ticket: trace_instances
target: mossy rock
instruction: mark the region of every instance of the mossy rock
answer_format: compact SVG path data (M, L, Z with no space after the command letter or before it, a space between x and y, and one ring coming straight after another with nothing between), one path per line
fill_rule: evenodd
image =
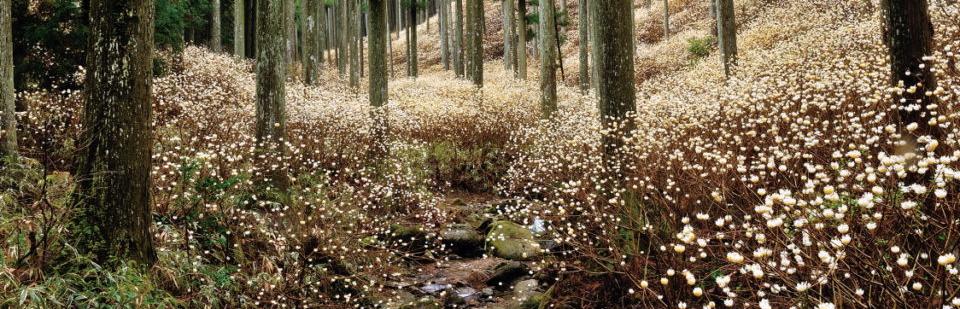
M391 238L396 239L401 239L405 240L418 239L425 238L426 233L422 227L414 225L392 224L390 227L391 234Z
M533 260L538 258L542 255L542 251L541 247L530 230L516 223L510 221L502 220L493 223L486 237L487 249L492 255L502 258L512 260Z
M444 243L456 254L465 257L475 257L483 254L484 236L468 225L455 225L450 228L443 231L441 234Z
M400 224L392 224L390 227L390 235L388 235L393 247L405 250L422 251L427 244L427 233L420 225Z
M500 290L507 290L511 284L518 279L528 274L529 268L526 264L514 261L510 261L499 264L495 267L491 276L485 282L487 285Z

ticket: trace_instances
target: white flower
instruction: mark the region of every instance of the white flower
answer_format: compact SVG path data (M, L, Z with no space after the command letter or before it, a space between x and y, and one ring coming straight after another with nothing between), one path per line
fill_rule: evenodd
M939 256L937 260L939 265L944 266L949 264L953 264L956 260L956 256L951 253L947 253L949 254Z
M796 290L799 292L803 292L810 288L811 287L810 283L809 283L805 281L798 283L796 286Z
M905 201L900 204L901 208L905 210L910 210L916 207L917 206L917 202L911 201Z
M723 275L725 276L717 276L715 280L718 286L718 287L723 288L727 286L730 282L731 280L731 276L727 275Z
M770 309L772 308L768 300L764 298L759 303L759 308L764 309Z
M744 258L740 253L736 252L730 252L726 254L726 258L729 262L737 264L740 264L744 262Z

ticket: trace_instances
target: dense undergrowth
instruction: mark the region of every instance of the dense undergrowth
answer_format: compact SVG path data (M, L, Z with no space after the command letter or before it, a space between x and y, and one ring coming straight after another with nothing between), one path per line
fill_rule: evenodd
M180 62L165 54L170 73L154 80L154 214L159 263L147 271L126 265L110 272L76 254L66 237L74 155L78 146L82 104L79 93L44 91L18 94L28 111L21 118L22 160L9 160L0 174L0 236L3 240L0 275L0 305L16 307L103 306L264 307L374 306L392 299L384 284L415 270L407 266L444 249L436 234L421 244L395 236L402 225L444 226L456 218L439 204L438 193L455 190L493 192L520 201L503 210L522 223L541 217L561 250L539 262L560 273L551 304L572 307L705 307L755 305L762 307L869 307L959 303L960 277L956 268L960 146L957 142L960 41L956 7L934 7L938 54L931 55L928 69L937 71L938 89L890 89L878 12L861 1L738 1L741 58L733 79L724 83L717 55L709 53L704 5L695 1L675 1L675 32L665 39L654 14L638 14L638 130L630 140L623 171L644 206L644 217L623 215L619 200L602 200L599 188L606 182L598 150L600 134L594 98L560 86L560 112L554 121L538 121L536 82L514 81L498 62L488 62L487 84L480 90L444 71L391 82L389 156L368 157L372 141L365 93L348 88L328 69L317 88L289 82L287 98L289 155L282 158L257 157L252 136L254 79L250 62L187 47ZM947 133L941 140L920 139L918 147L929 152L912 159L891 152L904 128L893 126L891 102L903 91L928 91L941 102L929 118ZM289 171L293 185L289 192L258 192L253 182L263 159ZM626 257L618 249L619 230L638 225L648 237L641 257ZM565 66L575 66L575 40L564 44ZM929 182L903 183L907 176L927 171L935 176ZM485 43L494 45L498 27L491 25ZM699 41L695 57L691 62L691 37ZM440 57L425 49L424 58ZM566 32L574 38L576 22Z

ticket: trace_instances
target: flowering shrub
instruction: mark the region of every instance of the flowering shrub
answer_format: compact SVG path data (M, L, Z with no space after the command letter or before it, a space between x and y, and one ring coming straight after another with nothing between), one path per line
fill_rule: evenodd
M753 304L762 307L850 306L854 307L903 306L941 301L943 305L960 303L954 295L960 288L955 245L957 155L956 98L960 92L956 63L960 40L954 8L937 14L938 50L922 69L936 73L940 85L935 89L903 89L889 86L889 65L877 17L860 3L809 1L784 3L764 10L740 35L741 58L734 77L723 87L717 55L684 73L659 75L639 87L638 113L633 118L639 129L627 140L626 165L621 166L629 191L638 192L646 218L625 215L626 195L607 201L599 189L608 181L600 163L599 134L590 102L564 109L554 124L522 130L513 140L526 150L514 163L502 188L505 193L541 199L523 211L546 218L555 241L569 245L564 255L573 262L560 264L565 269L610 270L623 288L619 294L603 291L616 302L675 307ZM940 103L926 119L945 133L940 140L920 137L917 156L897 151L900 137L915 130L917 123L899 127L891 119L898 112L894 102L903 92L924 91ZM628 257L618 247L618 230L639 223L650 239L639 257ZM578 285L558 294L582 295ZM572 271L572 282L585 279ZM783 36L769 32L790 32Z

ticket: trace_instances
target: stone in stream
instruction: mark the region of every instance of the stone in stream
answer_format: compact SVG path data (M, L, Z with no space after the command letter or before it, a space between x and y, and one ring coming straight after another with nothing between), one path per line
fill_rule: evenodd
M425 296L412 302L403 305L398 308L402 309L438 309L442 308L441 304L434 297L430 296Z
M495 256L511 260L532 260L540 257L543 251L539 243L535 238L533 233L525 227L511 221L501 220L493 223L486 237L487 250Z
M419 288L424 294L431 294L429 295L437 294L442 291L446 290L452 287L453 286L446 284L442 284L435 283L431 284L428 284L424 285Z
M479 299L479 294L477 290L471 287L461 287L454 290L454 295L455 295L466 302L470 302Z
M448 292L445 298L445 307L450 308L458 308L466 306L467 304L474 303L479 300L479 293L474 289L470 287L461 287Z
M519 282L515 285L513 298L520 304L519 308L526 309L528 308L533 309L539 308L541 303L544 299L544 293L539 291L539 282L535 279L528 279Z
M490 278L485 281L487 285L497 289L504 290L508 288L512 282L523 276L528 274L529 269L527 265L520 262L513 261L509 261L500 264L495 268Z
M443 243L449 247L453 253L463 257L479 257L483 252L484 237L474 229L467 225L454 225L454 226L442 232Z

